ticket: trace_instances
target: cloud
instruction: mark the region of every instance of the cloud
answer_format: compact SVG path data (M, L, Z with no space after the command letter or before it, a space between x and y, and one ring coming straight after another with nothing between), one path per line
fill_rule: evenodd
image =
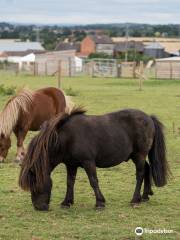
M0 17L0 21L9 21L30 23L79 23L77 24L86 23L96 23L129 22L163 23L180 23L180 14L179 12L180 4L179 0L85 0L67 0L63 1L55 0L30 0L1 0Z

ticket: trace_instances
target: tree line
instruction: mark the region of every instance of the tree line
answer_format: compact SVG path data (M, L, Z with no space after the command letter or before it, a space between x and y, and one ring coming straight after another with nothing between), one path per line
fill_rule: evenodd
M63 25L34 25L12 24L2 22L0 25L0 39L19 39L24 41L28 40L33 41L41 41L46 50L53 50L59 41L63 41L66 39L73 42L80 42L86 35L91 34L105 34L111 37L123 37L127 35L135 37L180 37L180 25L176 24L159 25L141 24L135 24L131 23L125 24L97 24L81 26L77 25L61 26Z

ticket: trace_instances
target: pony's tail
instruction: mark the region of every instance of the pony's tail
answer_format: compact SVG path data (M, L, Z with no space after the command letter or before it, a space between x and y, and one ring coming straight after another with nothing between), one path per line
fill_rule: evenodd
M70 114L73 109L75 105L73 101L71 100L70 96L65 95L65 99L66 103L65 113Z
M168 176L170 172L168 164L166 157L166 148L165 139L163 131L163 124L159 121L157 117L153 116L151 116L152 119L154 123L155 129L155 134L152 147L148 155L151 169L152 175L154 182L157 187L161 187L165 185L166 185Z

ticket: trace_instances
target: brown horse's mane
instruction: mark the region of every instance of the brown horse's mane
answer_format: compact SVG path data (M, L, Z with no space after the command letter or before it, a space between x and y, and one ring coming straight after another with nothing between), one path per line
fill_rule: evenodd
M12 131L18 120L20 111L27 112L28 112L29 107L32 105L33 97L33 92L27 89L22 89L17 95L12 97L6 104L3 110L0 114L0 133L2 133L7 137L9 137Z
M35 192L41 190L43 187L47 177L49 169L49 146L53 146L54 150L58 145L58 132L65 123L69 121L72 117L76 115L83 114L87 111L80 107L74 107L70 113L59 114L54 118L44 123L38 135L34 137L29 145L28 150L22 164L19 180L19 184L21 188L28 191L32 190Z

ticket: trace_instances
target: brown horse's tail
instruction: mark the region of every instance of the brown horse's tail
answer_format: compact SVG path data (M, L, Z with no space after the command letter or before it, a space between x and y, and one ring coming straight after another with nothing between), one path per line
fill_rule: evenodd
M168 176L170 172L168 164L166 157L166 150L165 137L163 131L163 124L159 121L157 117L153 116L151 116L152 119L154 123L155 129L155 135L152 147L148 155L153 178L154 182L157 187L161 187L165 185L166 185Z
M65 95L65 99L66 103L65 113L70 114L75 105L71 99L70 96Z

